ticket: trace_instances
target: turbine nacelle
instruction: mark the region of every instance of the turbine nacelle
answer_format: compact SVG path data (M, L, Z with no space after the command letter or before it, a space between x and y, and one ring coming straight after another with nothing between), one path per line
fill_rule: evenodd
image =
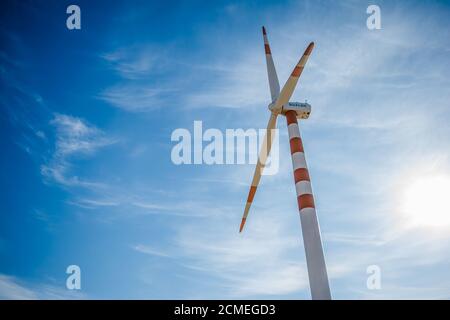
M274 102L268 105L268 107L270 111L278 115L279 114L285 115L287 111L291 111L289 110L295 111L298 119L308 119L311 112L311 105L305 102L306 103L294 102L290 102L282 106L281 110L277 109L276 107L276 103Z

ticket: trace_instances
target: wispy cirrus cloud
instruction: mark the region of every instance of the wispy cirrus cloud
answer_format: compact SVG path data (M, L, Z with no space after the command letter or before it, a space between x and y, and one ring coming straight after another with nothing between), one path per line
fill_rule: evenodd
M133 250L134 250L141 253L153 256L164 257L171 257L169 253L154 248L148 245L138 244L133 246L132 245Z
M29 86L25 80L17 76L29 66L22 57L24 52L12 54L5 51L0 54L0 60L4 62L3 73L1 78L2 88L9 89L0 100L0 104L8 119L20 132L15 139L17 145L34 158L36 162L40 164L40 172L47 181L52 181L64 186L101 187L101 183L86 180L70 173L72 165L71 161L76 157L93 155L100 148L114 143L118 140L110 138L101 130L77 117L53 112L44 99L35 89ZM1 30L0 37L7 37L8 41L12 43L9 50L25 51L25 46L21 37L13 33L6 33ZM54 131L54 144L51 148L52 138L52 127ZM45 154L52 153L49 157Z
M262 88L266 89L263 56L259 47L250 48L242 45L231 48L236 56L230 60L230 52L216 45L209 48L214 53L211 58L198 57L191 52L180 53L175 44L171 43L163 47L154 48L151 44L133 45L121 47L108 53L101 54L100 58L107 62L111 70L121 77L115 84L99 92L98 98L115 107L131 112L147 112L156 110L169 104L185 109L214 107L225 108L243 108L258 105L267 105L265 98L270 95L266 92L261 95Z
M125 84L121 85L116 85L106 89L99 94L98 98L117 108L130 112L146 112L159 109L166 105L169 97L173 92L175 90L160 88L155 86L136 84Z
M37 295L34 291L29 289L18 283L17 279L13 277L1 274L0 277L0 299L4 300L9 299L15 299L26 300L37 299Z
M205 273L219 280L222 285L218 288L222 295L232 298L255 296L282 296L303 290L308 287L306 268L305 264L299 258L302 251L298 250L298 256L292 252L298 247L298 239L292 236L284 222L270 215L268 211L259 210L258 216L242 235L237 232L238 222L230 219L230 223L223 224L223 219L211 218L208 222L196 226L191 224L180 229L176 241L179 249L179 253L183 258L186 266L201 273Z
M51 120L51 124L55 127L57 136L55 156L64 158L74 154L90 154L94 152L99 148L113 143L116 141L106 138L103 132L94 126L89 124L81 119L76 117L62 114L55 114L54 118Z
M110 68L116 72L122 77L126 79L133 80L148 78L157 72L165 69L165 65L170 63L167 57L167 52L164 48L158 47L158 48L147 45L143 45L139 46L136 45L125 48L120 48L114 51L100 54L100 57L108 64Z
M66 289L63 284L61 287L52 284L45 284L41 283L37 284L33 284L27 283L15 277L3 274L0 274L0 300L47 300L86 299L86 295L78 291L70 290Z
M82 179L77 176L69 174L72 166L71 161L75 156L84 156L91 155L101 148L118 142L106 136L101 130L79 118L62 114L55 114L50 123L55 129L56 133L54 151L49 161L41 166L41 174L47 179L65 186L99 187L103 184Z
M227 210L221 209L221 214L206 216L210 211L207 206L203 206L202 213L208 218L192 223L183 224L177 227L173 238L166 245L160 242L155 246L140 244L132 246L132 250L155 257L170 257L174 263L192 274L191 278L200 286L204 285L200 279L207 277L211 282L216 284L213 292L196 287L192 290L187 290L186 294L191 298L197 299L214 297L241 298L256 296L282 296L306 290L308 286L306 268L304 262L299 258L302 252L297 238L289 231L289 227L286 222L272 216L269 210L259 211L257 219L253 220L247 231L242 234L238 234L238 218L235 222L233 217L237 217L237 210Z
M117 108L130 112L146 112L159 109L165 105L172 94L177 91L177 81L170 81L167 85L164 80L166 72L169 75L173 70L174 63L170 61L170 50L167 48L156 47L149 45L133 45L126 47L122 47L107 53L100 54L100 58L107 63L109 69L114 71L121 78L117 83L103 90L98 94L97 98L104 101ZM158 81L154 80L158 77Z

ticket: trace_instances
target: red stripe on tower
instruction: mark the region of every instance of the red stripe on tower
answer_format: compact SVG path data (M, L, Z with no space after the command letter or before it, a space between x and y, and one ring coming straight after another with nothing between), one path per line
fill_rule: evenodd
M310 181L309 173L307 169L305 168L300 168L294 171L294 175L295 183L299 182L300 181Z
M296 112L291 110L292 111L288 111L286 112L286 116L288 127L291 124L296 123L297 125L297 121Z
M301 138L295 137L290 139L290 144L291 154L293 154L297 152L304 152L303 147L302 141Z
M312 194L305 194L298 196L298 202L299 210L306 208L315 208L314 199Z

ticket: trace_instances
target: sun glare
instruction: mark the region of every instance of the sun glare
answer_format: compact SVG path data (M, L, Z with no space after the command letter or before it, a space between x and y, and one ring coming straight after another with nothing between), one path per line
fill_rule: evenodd
M440 175L433 176L416 179L406 189L404 193L403 204L403 212L411 224L418 226L431 226L435 227L440 226L450 226L450 176Z

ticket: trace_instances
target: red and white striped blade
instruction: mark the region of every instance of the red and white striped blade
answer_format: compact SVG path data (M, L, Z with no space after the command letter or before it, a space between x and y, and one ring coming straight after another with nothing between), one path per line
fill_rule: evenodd
M271 94L272 102L274 102L278 97L280 92L280 88L279 81L278 79L276 70L272 56L271 50L268 39L265 27L264 26L262 27L263 33L264 43L267 69L269 84Z
M242 232L254 197L261 178L262 173L271 149L273 140L275 133L277 115L272 112L267 126L267 130L262 144L258 160L255 169L249 192L244 212L240 226L239 232Z
M277 100L275 104L275 109L280 111L284 104L288 103L291 97L299 79L302 73L308 59L314 47L314 42L311 42L306 49L303 55L295 67L287 81L281 91Z

